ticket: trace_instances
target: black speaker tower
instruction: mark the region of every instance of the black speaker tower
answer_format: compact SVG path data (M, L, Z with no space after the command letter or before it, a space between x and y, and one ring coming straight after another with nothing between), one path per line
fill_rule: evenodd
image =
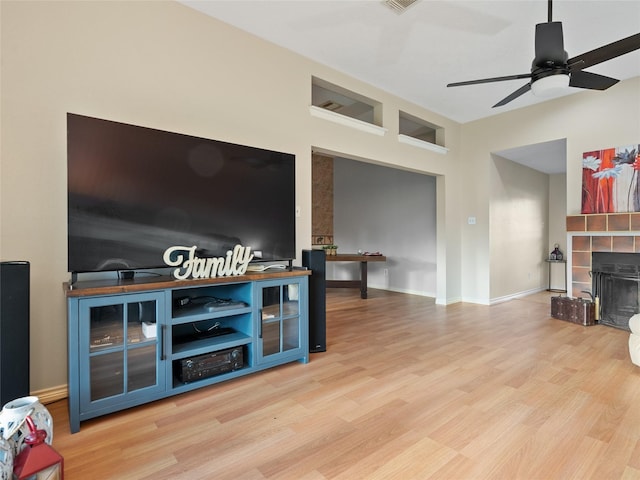
M302 250L302 265L312 271L309 281L309 350L313 353L326 351L326 262L324 250L314 250Z
M4 405L10 401L30 394L29 358L30 360L29 333L30 309L29 305L30 291L30 263L22 261L14 261L10 262L0 262L0 404Z

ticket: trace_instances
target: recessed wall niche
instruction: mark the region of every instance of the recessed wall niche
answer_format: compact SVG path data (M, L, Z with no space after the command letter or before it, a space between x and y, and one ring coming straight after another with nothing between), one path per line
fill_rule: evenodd
M370 124L378 126L382 126L382 108L381 103L361 95L339 86L330 83L316 77L312 77L312 106Z
M442 153L446 153L447 149L444 146L444 128L409 114L405 112L399 111L399 140L408 143ZM417 139L419 142L412 141Z

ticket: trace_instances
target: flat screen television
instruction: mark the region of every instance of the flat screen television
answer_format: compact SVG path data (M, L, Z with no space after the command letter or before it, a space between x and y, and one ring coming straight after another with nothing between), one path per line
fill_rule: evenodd
M68 268L71 273L164 268L163 253L170 246L196 246L199 257L223 257L238 244L251 249L256 261L290 261L295 258L295 155L170 132L69 113L67 117L68 179Z

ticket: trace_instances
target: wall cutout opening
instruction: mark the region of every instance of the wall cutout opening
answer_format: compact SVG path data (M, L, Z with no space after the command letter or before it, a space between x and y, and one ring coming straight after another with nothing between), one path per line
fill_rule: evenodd
M381 103L313 76L312 81L312 105L319 108L377 126L382 126Z
M399 134L414 138L425 142L444 147L444 128L427 121L401 111L399 113Z

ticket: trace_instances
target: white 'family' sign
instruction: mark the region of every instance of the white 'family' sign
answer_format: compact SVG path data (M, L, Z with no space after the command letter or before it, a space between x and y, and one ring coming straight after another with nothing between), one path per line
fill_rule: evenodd
M228 250L225 257L210 257L200 258L195 255L197 247L174 246L164 250L163 259L166 265L178 267L173 272L175 279L182 280L191 277L195 279L202 278L211 278L221 276L243 275L247 270L249 263L253 258L250 247L244 247L240 245L236 245L233 250Z

